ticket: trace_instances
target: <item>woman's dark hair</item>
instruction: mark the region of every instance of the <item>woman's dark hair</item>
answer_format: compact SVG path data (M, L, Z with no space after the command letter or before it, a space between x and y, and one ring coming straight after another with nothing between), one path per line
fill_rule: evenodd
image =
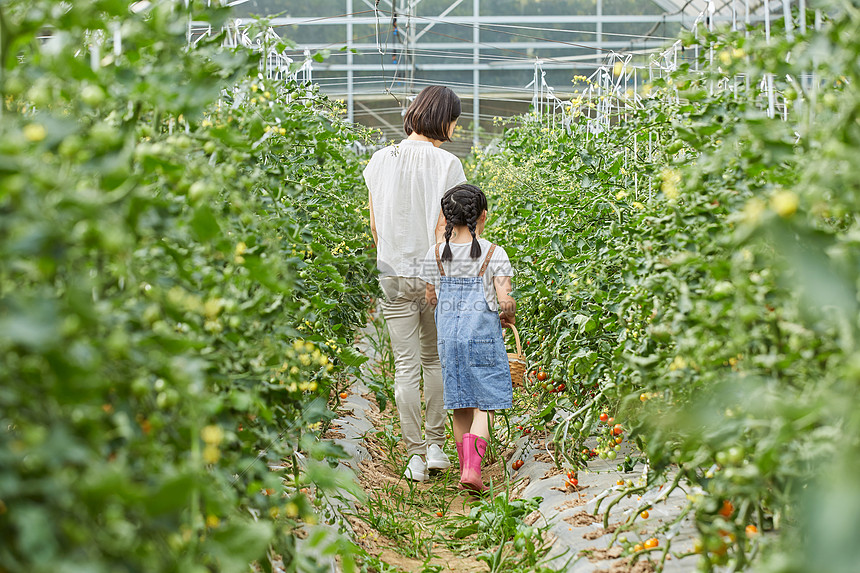
M449 132L451 123L458 119L461 114L461 103L459 98L449 87L432 85L423 89L408 107L404 117L404 129L407 136L414 132L434 140L443 141L450 141Z
M467 225L473 239L470 254L472 260L481 257L481 247L476 235L476 228L477 222L481 215L488 207L486 196L477 186L464 183L447 190L441 201L441 207L442 213L446 220L445 236L446 244L440 259L445 262L453 260L453 256L450 246L450 240L454 226Z

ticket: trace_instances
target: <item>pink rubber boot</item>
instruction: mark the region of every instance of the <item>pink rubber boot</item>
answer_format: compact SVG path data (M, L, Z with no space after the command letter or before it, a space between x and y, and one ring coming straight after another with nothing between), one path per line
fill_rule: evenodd
M460 477L462 479L463 472L464 466L464 455L463 442L456 442L455 440L455 444L457 452L459 465ZM459 490L464 488L461 482L458 486Z
M474 491L481 492L486 490L481 477L481 463L486 451L488 444L487 440L474 434L467 433L463 435L463 462L460 481L463 488Z

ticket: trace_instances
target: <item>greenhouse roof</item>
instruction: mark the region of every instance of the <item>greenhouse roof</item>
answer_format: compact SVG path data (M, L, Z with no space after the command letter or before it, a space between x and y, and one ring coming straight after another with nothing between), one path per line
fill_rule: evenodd
M751 16L763 14L765 2L761 0L651 0L670 14L682 14L693 17L708 11L721 16L731 16L733 11L740 17L744 16L747 5ZM772 11L778 8L782 5L781 0L773 0L768 8Z

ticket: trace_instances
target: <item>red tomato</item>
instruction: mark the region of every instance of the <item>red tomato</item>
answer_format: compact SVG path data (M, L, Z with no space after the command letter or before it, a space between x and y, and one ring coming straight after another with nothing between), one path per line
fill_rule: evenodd
M602 422L607 422L607 421L609 418L608 414L604 412L600 414L599 419Z
M730 518L734 511L734 508L732 502L728 500L724 500L722 505L718 513L723 517L727 519Z

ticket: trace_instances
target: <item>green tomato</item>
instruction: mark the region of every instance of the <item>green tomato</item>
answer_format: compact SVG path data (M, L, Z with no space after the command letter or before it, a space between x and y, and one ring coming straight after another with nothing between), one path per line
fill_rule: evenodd
M52 90L48 84L44 82L40 82L30 88L30 89L27 93L27 97L31 102L38 107L47 107L52 103L54 99Z
M150 385L145 379L141 378L137 378L132 382L131 386L131 390L134 395L139 398L146 396L150 391Z
M5 92L10 95L17 96L23 93L26 88L26 83L20 78L16 76L12 76L7 78L4 87Z
M119 130L105 122L101 122L94 125L90 130L89 137L101 147L111 147L117 145L121 139L121 134Z
M739 465L743 462L745 454L743 448L739 447L730 447L727 453L727 461L731 464L735 465Z
M102 104L106 100L106 95L104 91L101 87L93 85L87 85L81 90L80 97L84 103L92 107L96 107Z
M159 393L156 398L156 404L159 409L166 409L175 407L178 403L179 399L179 395L177 391L171 388L169 388L164 391Z
M617 452L614 450L610 450L607 454L606 452L606 457L608 460L612 460L616 459L617 455Z
M189 198L192 202L197 202L210 196L215 193L215 188L207 182L201 181L195 181L190 187L188 192Z
M58 151L61 156L70 159L74 158L83 147L83 140L76 134L72 134L63 139L59 146Z

